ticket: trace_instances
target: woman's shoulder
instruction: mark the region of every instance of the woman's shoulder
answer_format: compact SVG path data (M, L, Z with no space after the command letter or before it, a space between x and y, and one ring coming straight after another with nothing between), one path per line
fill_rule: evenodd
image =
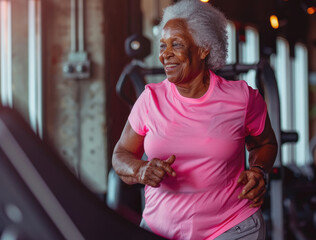
M249 92L249 88L251 88L245 80L228 80L222 77L218 76L217 84L219 89L223 90L221 91L242 95L248 96Z

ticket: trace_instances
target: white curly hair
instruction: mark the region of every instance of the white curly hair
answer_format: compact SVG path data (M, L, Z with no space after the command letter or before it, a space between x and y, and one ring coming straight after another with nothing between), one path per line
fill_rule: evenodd
M198 0L183 0L165 8L164 10L162 19L160 23L160 33L168 21L172 19L183 19L187 22L188 29L194 40L196 45L205 49L210 50L210 54L207 56L206 61L207 67L213 71L217 70L223 67L226 63L228 42L227 41L227 20L224 14L210 4L201 2Z

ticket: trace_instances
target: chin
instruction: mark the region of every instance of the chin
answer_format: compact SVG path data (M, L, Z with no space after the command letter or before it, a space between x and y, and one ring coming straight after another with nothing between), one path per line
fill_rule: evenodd
M175 79L174 77L166 75L169 82L170 82L174 83Z
M168 81L172 83L177 84L178 83L177 79L170 77L172 78L167 77Z
M174 75L170 75L166 74L166 76L169 82L174 83L178 83L180 81L179 77Z

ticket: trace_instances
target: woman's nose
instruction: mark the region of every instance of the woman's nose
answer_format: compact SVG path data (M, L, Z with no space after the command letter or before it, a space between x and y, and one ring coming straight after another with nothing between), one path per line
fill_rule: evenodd
M171 47L167 47L163 52L162 54L163 58L169 58L173 56L174 55L172 49L169 48Z

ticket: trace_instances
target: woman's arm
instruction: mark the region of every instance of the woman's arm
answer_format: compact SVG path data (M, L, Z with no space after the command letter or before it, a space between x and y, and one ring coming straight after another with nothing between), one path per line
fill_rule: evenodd
M267 173L271 171L277 154L278 145L272 128L268 114L267 115L263 132L258 136L250 136L246 137L246 146L249 153L249 161L250 169L242 172L238 180L239 183L245 185L239 198L247 198L253 202L252 207L257 207L262 204L264 199L264 195L266 191L265 186L265 181L263 171Z
M267 114L265 123L265 127L263 131L260 135L256 136L248 136L246 139L246 146L249 153L249 162L250 168L253 166L258 166L262 168L267 172L270 172L273 166L277 153L278 146L277 143L274 132L271 126L270 120L268 114Z
M153 187L158 187L160 182L162 181L166 173L172 176L175 176L175 172L170 165L175 161L175 155L170 156L167 160L163 161L159 159L155 158L150 161L146 161L140 160L144 152L143 145L144 141L144 137L136 133L132 128L128 121L127 122L121 136L118 142L115 147L112 159L112 163L113 167L116 172L125 183L130 184L140 183L149 185Z

